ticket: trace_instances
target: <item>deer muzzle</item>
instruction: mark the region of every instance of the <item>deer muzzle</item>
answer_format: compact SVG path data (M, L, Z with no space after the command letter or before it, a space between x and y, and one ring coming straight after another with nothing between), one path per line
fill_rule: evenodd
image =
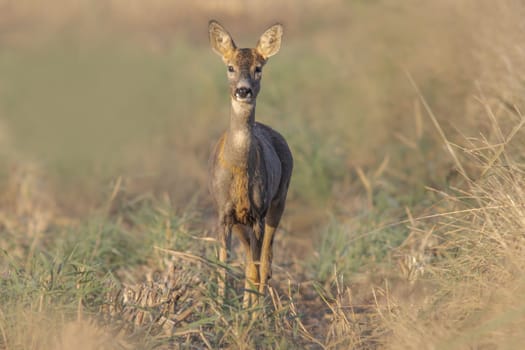
M245 87L240 87L235 90L235 97L239 100L247 100L252 98L253 97L253 93L251 88Z

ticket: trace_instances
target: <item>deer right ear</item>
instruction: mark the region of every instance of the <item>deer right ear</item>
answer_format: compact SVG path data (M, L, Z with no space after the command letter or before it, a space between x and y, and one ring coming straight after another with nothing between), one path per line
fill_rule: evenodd
M209 23L209 37L211 46L214 51L219 55L223 57L223 59L228 58L232 54L236 47L234 42L230 34L215 20L211 20Z
M256 48L257 52L266 59L276 54L280 49L283 32L283 26L278 23L269 28L263 33L258 42Z

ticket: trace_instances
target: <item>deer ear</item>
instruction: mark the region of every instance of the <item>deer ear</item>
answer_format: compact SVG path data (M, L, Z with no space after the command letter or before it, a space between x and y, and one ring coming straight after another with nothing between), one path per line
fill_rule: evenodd
M256 47L256 51L262 56L266 59L276 54L279 50L281 45L281 41L283 33L283 26L280 24L275 24L269 28L263 33L258 42Z
M224 58L228 57L232 54L236 47L234 42L230 34L215 20L211 20L209 23L209 35L210 43L212 48L216 53Z

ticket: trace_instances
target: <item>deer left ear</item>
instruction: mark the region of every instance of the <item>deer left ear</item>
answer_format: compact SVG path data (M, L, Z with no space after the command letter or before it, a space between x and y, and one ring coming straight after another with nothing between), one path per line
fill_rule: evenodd
M210 43L212 48L217 54L221 56L225 59L233 54L233 53L236 48L236 46L230 34L226 30L225 28L220 25L217 21L211 20L209 23L209 33Z
M276 54L279 50L281 45L281 41L283 33L283 26L280 24L275 24L269 28L263 33L258 42L256 47L256 51L262 56L266 59Z

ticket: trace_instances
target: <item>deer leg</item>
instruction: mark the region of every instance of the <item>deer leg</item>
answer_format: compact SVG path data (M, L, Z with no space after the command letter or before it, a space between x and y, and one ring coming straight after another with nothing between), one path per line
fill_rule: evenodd
M285 197L282 200L274 201L269 209L266 221L265 230L262 243L261 250L260 273L260 278L261 282L259 288L259 292L264 295L266 286L272 274L271 268L273 256L273 243L275 232L282 216L285 204Z
M253 290L258 291L259 279L259 272L257 268L253 250L252 251L253 231L245 225L233 225L233 231L236 235L244 248L245 254L245 282L243 298L243 307L247 308L251 306L252 302Z
M227 299L227 289L232 286L231 276L229 276L227 269L227 263L229 262L229 258L231 250L231 240L232 226L227 224L223 224L219 236L220 243L219 254L219 260L223 266L220 268L222 268L220 276L218 283L218 291L219 297L223 300L223 304Z
M261 261L261 251L263 240L265 233L265 223L264 218L256 222L251 232L250 239L250 243L251 255L253 259L254 265L254 273L257 275L256 282L251 288L255 288L255 293L251 292L251 304L257 304L259 295L257 295L260 289L260 286L262 281L262 277L260 269Z
M253 230L249 230L250 246L249 252L247 255L247 259L246 272L247 278L245 282L244 303L245 307L255 305L257 301L257 295L260 283L260 278L258 266L260 253L258 248L259 244L254 234Z
M276 229L277 228L267 225L266 224L265 231L261 249L260 272L260 278L261 282L259 286L259 293L264 294L267 283L271 276L271 267L273 255L273 240Z

